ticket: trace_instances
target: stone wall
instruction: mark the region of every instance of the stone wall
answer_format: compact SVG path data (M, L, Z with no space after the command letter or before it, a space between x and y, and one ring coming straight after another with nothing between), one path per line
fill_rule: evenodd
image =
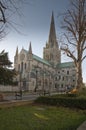
M8 91L12 92L19 91L19 87L17 86L8 86L0 85L0 92L7 92Z

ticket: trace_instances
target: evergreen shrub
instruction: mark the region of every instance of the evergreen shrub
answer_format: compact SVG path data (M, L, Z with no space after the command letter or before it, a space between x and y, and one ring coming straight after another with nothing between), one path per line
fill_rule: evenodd
M47 105L60 106L72 108L82 109L86 109L86 99L84 98L74 97L72 97L76 95L70 95L72 96L68 95L64 96L66 97L61 96L63 97L59 96L55 97L49 96L50 97L46 96L38 97L35 101L35 103L39 103Z

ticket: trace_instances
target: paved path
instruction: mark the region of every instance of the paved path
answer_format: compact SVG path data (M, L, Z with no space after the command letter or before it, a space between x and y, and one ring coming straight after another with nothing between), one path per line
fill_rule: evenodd
M32 100L36 99L39 95L37 94L23 94L22 97L22 100ZM4 100L8 100L8 101L12 100L16 100L16 99L15 95L7 95L9 96L4 96ZM21 99L21 97L18 96L17 99Z
M86 130L86 121L82 123L79 127L79 128L76 129L79 130Z

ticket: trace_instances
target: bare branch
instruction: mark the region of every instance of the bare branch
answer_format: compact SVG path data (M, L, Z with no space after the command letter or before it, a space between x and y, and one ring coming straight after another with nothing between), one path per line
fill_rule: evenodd
M68 21L68 17L66 18L65 16L64 20L64 24L66 25L62 26L62 27L68 31L68 33L72 34L74 38L76 41L77 43L77 36L76 32L74 28L74 24L71 23L69 19Z
M70 52L70 51L67 47L63 48L65 47L61 47L61 50L65 52L67 55L67 56L71 58L75 61L76 61L76 59L74 55L73 56L74 51Z
M64 35L66 38L69 44L70 44L76 47L76 44L70 41L68 36L65 34Z
M83 49L83 51L86 50L86 45Z
M6 21L4 11L3 9L6 9L4 5L3 6L2 2L0 2L0 11L2 15L1 19L0 17L0 22L6 23Z
M86 58L86 54L82 59L82 61Z
M16 26L16 24L14 24L14 21L10 21L13 19L13 14L15 18L15 16L19 16L21 17L21 12L20 11L21 7L24 7L21 5L25 4L26 1L24 0L0 0L0 40L5 37L7 33L6 33L10 27L11 27L19 33L21 33ZM17 15L16 14L17 12Z
M0 5L3 9L7 9L6 8L0 0Z
M77 86L81 86L79 85L82 84L82 61L86 58L86 54L83 58L84 52L86 49L86 0L72 0L71 6L72 4L72 9L67 10L67 12L63 18L64 24L62 27L63 27L64 30L65 28L66 33L65 31L65 36L67 40L68 44L67 42L68 45L64 44L66 46L61 47L61 51L62 50L66 53L68 57L72 58L72 59L74 62L76 66L77 72ZM71 50L75 49L76 51L76 55L74 55L74 51Z

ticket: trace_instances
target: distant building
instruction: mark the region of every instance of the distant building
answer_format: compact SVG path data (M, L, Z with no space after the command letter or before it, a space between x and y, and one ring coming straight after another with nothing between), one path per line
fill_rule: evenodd
M43 49L43 58L42 58L38 56L33 54L32 49L31 42L28 50L25 50L23 47L19 53L18 51L18 47L17 47L15 56L14 57L14 66L15 70L19 72L19 74L17 75L15 80L17 81L19 86L23 89L26 90L30 90L34 91L39 90L59 91L59 90L63 91L69 87L75 87L76 83L76 70L75 66L73 62L69 62L61 63L61 51L59 47L58 42L56 38L56 34L54 20L54 16L52 12L52 14L50 28L49 36L48 41Z

